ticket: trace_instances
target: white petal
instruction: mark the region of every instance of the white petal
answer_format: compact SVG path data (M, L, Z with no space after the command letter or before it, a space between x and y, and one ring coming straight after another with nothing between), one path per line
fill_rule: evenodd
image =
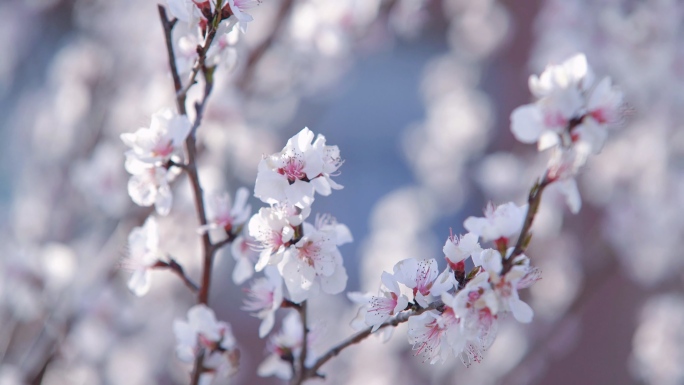
M147 269L136 269L133 273L128 282L128 287L136 296L140 297L146 294L149 290L151 286L151 272Z
M517 321L524 323L528 323L532 321L534 313L530 306L521 300L516 298L509 301L509 305L513 314Z
M321 287L323 291L329 294L338 294L345 290L348 277L346 271L343 265L338 265L332 275L327 277L320 277Z
M235 266L233 271L232 278L235 284L240 285L253 276L255 269L251 261L247 258L239 258Z
M269 312L265 318L262 321L259 328L259 336L260 338L264 338L272 329L273 328L275 319L274 312Z

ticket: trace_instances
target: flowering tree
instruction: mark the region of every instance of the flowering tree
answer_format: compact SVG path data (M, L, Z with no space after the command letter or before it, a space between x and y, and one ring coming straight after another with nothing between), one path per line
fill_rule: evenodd
M135 204L155 207L158 215L168 215L172 200L168 177L184 170L191 183L202 241L203 263L201 283L195 285L175 259L159 256L155 219L150 216L144 227L134 229L129 238L130 255L127 264L134 269L128 286L138 296L150 290L149 269L170 268L197 294L197 304L188 310L188 320L174 323L179 359L193 363L191 384L207 383L238 370L236 341L228 324L217 321L213 311L207 307L215 253L230 242L240 245L244 236L254 240L246 244L260 253L254 266L239 245L233 253L241 262L233 275L239 284L256 272L266 275L251 282L244 308L262 320L258 335L263 339L274 329L276 311L288 309L299 318L285 317L282 330L271 341L269 350L274 354L258 368L261 375L276 375L296 385L323 375L319 369L348 346L359 343L373 333L408 322L408 340L415 352L431 364L445 361L454 355L466 365L483 360L484 353L495 341L499 321L509 312L519 322L530 323L534 310L520 299L518 290L528 288L542 277L524 253L532 239L531 227L546 187L555 184L564 195L572 212L579 212L581 202L575 177L590 155L600 152L610 127L620 121L623 109L622 94L613 87L609 78L596 82L584 55L577 55L530 78L528 86L538 101L513 110L510 127L517 139L525 143L538 143L539 150L553 150L547 169L530 190L527 205L519 206L511 202L496 206L489 203L483 217L468 217L463 225L468 234L449 236L443 248L447 266L441 273L436 259L410 259L398 262L391 273L383 272L378 294L350 293L350 297L360 304L358 325L362 330L320 355L310 350L311 333L320 327L308 317L308 301L322 294L336 295L344 292L348 277L339 246L352 241L350 229L329 215L316 216L315 225L308 222L316 195L326 196L344 187L333 180L343 163L338 146L327 145L325 137L305 128L290 139L280 152L264 156L260 162L253 195L266 204L247 221L250 209L246 204L246 189L240 188L233 206L227 194L205 196L198 174L196 134L202 122L204 108L211 93L222 40L238 24L243 34L251 17L244 11L258 2L172 0L168 6L174 17L170 21L165 7L159 6L176 94L177 114L167 109L154 115L150 128L120 136L131 149L126 155L126 169L132 174L128 190ZM173 30L183 31L178 39L198 42L192 65L179 67ZM187 117L186 96L201 72L204 85L203 97L196 104L193 123ZM212 241L209 229L222 229L224 240Z
M622 14L607 5L544 2L538 24L554 33L542 34L532 51L539 72L528 79L532 102L512 109L507 132L487 137L493 113L475 78L504 40L510 14L496 1L471 6L460 1L341 1L334 5L317 0L227 1L169 0L163 4L105 5L147 26L142 42L122 44L121 52L136 51L110 60L136 69L137 77L120 76L105 90L96 89L109 66L97 44L76 46L56 64L58 98L71 103L50 105L36 119L37 132L51 121L59 128L89 126L81 122L114 121L115 128L94 134L78 155L69 145L35 139L43 152L36 168L75 163L65 178L46 177L51 172L25 174L49 184L55 197L73 190L87 199L56 206L52 220L36 214L48 211L33 194L17 205L16 243L40 246L12 252L0 267L8 278L0 293L7 335L0 333L0 383L99 383L92 379L107 377L106 383L178 383L203 384L245 381L250 372L299 384L323 378L330 383L398 383L445 382L459 360L464 364L459 379L472 382L523 381L526 369L539 367L547 341L573 332L570 316L615 273L588 269L583 283L580 251L605 204L610 244L590 245L628 269L636 282L658 282L677 261L637 263L639 255L677 249L674 230L682 227L668 207L677 205L677 195L660 188L663 178L674 192L680 187L667 159L660 159L661 173L651 172L630 145L669 148L667 131L646 139L630 124L622 92L598 73L614 74L639 113L639 123L650 122L647 81L638 82L616 62L630 61L648 69L630 49L649 46L640 36L620 34L628 17L671 20L658 35L677 42L676 4L651 5ZM431 61L423 76L426 119L409 127L400 139L416 183L378 204L368 233L336 221L349 211L339 198L350 166L362 162L361 152L328 143L312 116L293 112L338 82L356 52L377 48L378 26L391 26L394 35L412 37L427 18L441 13L448 26L450 53ZM649 302L634 336L634 375L650 383L677 383L678 372L647 346L680 316L681 296L668 295ZM78 22L115 40L128 33L105 18L88 25L88 6L80 7ZM120 91L117 101L86 119L89 86L105 95ZM572 20L582 20L582 9L604 8L605 21L575 33ZM673 44L661 71L679 80L681 47ZM660 103L657 118L674 120L679 92L673 91ZM553 295L548 283L566 291L567 302L544 307L541 297ZM483 216L456 217L465 202L485 206ZM521 157L501 152L484 156L484 148L512 148L514 138L521 142ZM442 236L436 251L426 230L439 224ZM98 207L111 222L95 227L91 207ZM268 131L284 125L293 135L285 142ZM634 223L652 226L643 244L634 241L641 228ZM553 205L556 199L580 217L569 219ZM361 261L354 260L349 244L363 242ZM620 127L620 148L611 147L610 130ZM48 232L25 218L61 225ZM615 58L602 56L596 42L606 42ZM239 311L260 320L253 327L240 320ZM509 364L501 364L500 346L509 346ZM405 376L397 361L420 367ZM554 38L578 37L561 49ZM123 275L130 293L115 290ZM36 335L23 346L15 335ZM348 356L357 344L365 349L355 357ZM535 144L541 154L534 157L526 144ZM408 361L400 354L407 349L417 356ZM627 184L634 195L613 190ZM67 238L76 228L89 235ZM629 170L615 168L624 158ZM370 360L381 370L367 371ZM162 353L173 350L177 361Z

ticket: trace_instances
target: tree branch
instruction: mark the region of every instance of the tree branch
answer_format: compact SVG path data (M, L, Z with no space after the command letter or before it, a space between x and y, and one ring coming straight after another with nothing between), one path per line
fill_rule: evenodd
M317 359L310 367L306 368L300 380L293 383L298 385L303 383L307 379L318 377L325 377L317 371L328 361L339 354L345 349L350 346L361 342L372 334L372 326L348 338L332 348L326 353ZM420 315L427 311L441 309L444 305L443 301L439 300L432 303L427 307L404 312L400 313L393 318L381 324L378 330L391 326L395 327L402 323L407 322L410 317Z
M223 0L216 0L216 10L212 16L211 22L207 23L205 38L203 44L197 47L198 58L195 63L186 87L182 85L175 60L172 41L172 30L177 20L169 21L163 6L159 6L160 17L164 30L170 68L174 82L178 112L183 115L187 115L186 105L187 91L194 85L196 76L201 69L205 79L205 84L203 97L200 102L195 103L196 114L191 131L185 141L185 147L187 155L187 163L184 169L188 177L193 193L195 208L200 226L207 225L207 220L202 187L199 181L196 158L196 132L202 121L205 106L213 88L213 67L206 67L206 55L216 35L217 29L222 17ZM214 252L218 250L212 246L208 233L204 232L201 237L203 261L201 284L197 293L197 301L200 305L208 303ZM204 354L198 354L193 368L191 385L198 384L203 368Z
M545 176L532 187L528 196L528 210L519 236L515 248L509 257L503 261L503 269L501 274L504 275L512 268L516 257L523 254L529 244L532 235L530 231L535 217L538 211L544 189L552 182Z
M298 362L293 364L294 369L296 369L293 373L292 384L301 384L305 380L305 376L307 369L305 364L308 352L308 333L309 331L307 319L307 301L303 301L299 306L295 307L300 316L302 325L302 348L299 357Z
M197 293L200 287L195 283L186 275L184 270L182 266L173 258L169 258L170 260L168 263L163 261L159 261L155 264L154 268L167 268L169 269L183 280L184 284L194 293Z

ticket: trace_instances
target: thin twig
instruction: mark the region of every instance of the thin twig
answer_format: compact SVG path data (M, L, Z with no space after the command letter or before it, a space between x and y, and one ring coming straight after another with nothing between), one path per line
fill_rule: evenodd
M184 283L193 293L197 293L200 287L194 282L186 275L184 269L175 259L171 258L169 262L159 261L153 266L156 268L167 268L169 269L182 279Z
M324 376L318 372L321 366L334 357L340 354L343 350L352 345L359 343L371 335L373 328L368 326L368 328L348 338L332 348L326 353L320 357L309 367L304 372L304 374L296 384L301 384L307 379ZM407 322L410 317L420 315L427 311L441 309L444 305L443 301L439 300L432 303L427 307L404 312L400 313L393 318L385 322L379 326L378 330L391 326L394 327L402 323Z
M305 380L306 368L306 360L308 352L308 334L309 330L307 320L307 301L303 301L300 305L295 308L298 312L300 316L302 327L302 346L298 361L296 366L293 361L293 366L296 370L294 371L291 383L293 384L301 384Z
M528 210L514 250L508 258L504 260L503 265L502 275L506 274L513 266L515 258L520 255L523 254L531 239L531 227L538 211L544 189L552 182L545 176L532 187L528 196Z
M195 208L200 226L205 226L207 222L203 191L199 180L196 159L196 132L202 121L204 109L213 87L213 67L205 67L206 55L216 35L217 29L222 17L221 11L223 7L222 0L217 0L215 12L210 23L207 23L206 35L203 44L197 47L198 57L194 65L188 84L183 88L175 61L172 42L172 31L175 21L169 21L163 6L159 5L159 12L162 23L164 29L170 67L174 81L174 86L176 93L176 102L179 113L187 116L186 104L187 92L194 83L197 75L201 69L205 79L204 95L201 101L195 104L196 115L191 132L185 140L185 148L187 156L187 163L184 169L188 177L193 193ZM213 247L207 232L201 235L203 262L201 283L197 295L197 301L200 305L208 303L214 252L218 249ZM203 371L204 354L200 353L196 358L192 373L191 385L197 385Z
M182 88L182 83L178 71L173 48L172 31L178 19L169 20L167 16L165 8L161 5L158 5L158 10L164 31L169 63L176 93L176 103L180 114L186 115L185 100L185 93L181 94L179 92Z

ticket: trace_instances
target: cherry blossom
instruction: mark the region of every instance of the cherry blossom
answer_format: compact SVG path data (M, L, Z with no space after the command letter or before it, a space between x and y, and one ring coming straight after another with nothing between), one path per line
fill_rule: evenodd
M495 207L492 203L488 204L484 211L485 217L468 217L464 222L464 227L470 232L480 237L485 241L497 240L502 238L507 239L519 231L522 227L523 222L527 212L527 205L517 207L514 203L510 202Z
M257 243L255 247L260 253L259 259L255 267L256 271L262 271L266 265L271 265L279 263L294 236L294 230L285 218L282 218L273 208L261 208L258 213L252 216L248 224L249 235L255 239Z
M121 263L122 268L128 270L132 270L133 273L128 282L128 288L137 296L143 296L149 291L151 284L151 270L163 255L159 250L159 239L157 223L155 217L149 216L142 227L137 227L132 230L128 237L128 255Z
M408 304L408 298L402 294L398 284L394 276L384 271L381 277L382 285L379 291L380 296L372 296L368 301L368 306L365 318L366 325L373 327L372 331L374 332L387 320L392 316L405 309Z
M449 342L453 337L454 332L459 334L458 321L453 312L450 308L446 308L441 314L436 311L431 311L409 318L408 325L408 339L417 355L421 355L432 364L439 362L444 362L452 352Z
M351 233L345 225L338 223L329 216L318 217L316 227L306 222L303 225L304 236L297 242L295 246L288 249L278 267L289 293L290 299L295 302L300 302L307 299L313 290L314 293L318 287L328 294L337 294L345 289L347 278L347 274L343 264L342 256L337 247L352 241Z
M292 363L296 361L301 353L303 336L301 319L296 312L290 312L283 320L281 330L270 338L267 348L270 354L258 367L257 372L259 375L264 377L273 375L286 380L292 378ZM309 337L313 336L310 332Z
M310 206L314 199L314 192L324 195L330 194L331 188L338 189L343 187L330 180L330 172L335 172L341 163L339 159L339 151L333 146L326 146L324 137L319 135L315 145L311 145L315 135L307 127L289 139L284 149L279 153L264 157L259 164L257 178L255 186L255 196L261 199L265 203L272 204L287 201L301 208Z
M129 195L135 204L146 207L154 205L157 213L163 216L168 215L172 206L173 198L171 188L169 184L175 178L178 173L177 168L167 169L163 167L152 166L139 160L134 154L126 153L127 159L125 165L126 170L132 174L127 185Z
M465 270L464 260L470 256L478 255L482 250L478 241L478 236L472 233L468 233L459 237L451 235L447 240L443 248L443 251L450 267L454 270Z
M502 311L510 311L519 322L526 323L531 322L533 315L533 311L530 306L520 299L518 293L518 289L527 287L538 279L538 270L530 268L529 264L529 260L524 254L516 257L513 267L502 276L503 267L502 258L499 253L489 253L483 256L483 266L489 277L489 281L498 297ZM493 313L496 313L498 309L493 309Z
M141 161L147 163L158 165L164 164L174 156L180 153L184 141L191 129L191 124L186 115L177 115L169 109L164 109L152 115L152 120L149 128L142 128L133 133L125 133L120 136L123 142L130 148L129 152Z
M606 128L619 121L623 104L622 93L613 87L609 78L605 78L595 85L594 76L584 54L577 54L559 65L548 66L541 76L532 75L529 80L529 86L532 93L540 99L536 102L516 108L511 115L511 129L515 137L523 143L538 143L539 151L560 145L567 148L579 142L589 153L599 153L607 135Z
M264 269L265 277L254 280L249 289L245 290L249 298L245 300L244 310L251 312L255 316L263 320L259 328L259 335L262 339L272 330L275 320L275 313L281 306L283 299L282 279L275 267L268 266Z
M233 203L228 193L211 193L206 195L205 200L205 205L207 212L207 217L208 221L207 225L200 226L198 230L201 233L214 229L223 229L229 234L240 227L246 222L250 215L251 211L251 206L246 203L250 193L246 188L242 187L237 190L235 197L235 202Z
M421 306L427 307L429 303L428 298L429 294L438 295L447 290L453 288L453 275L449 272L445 272L440 276L436 259L422 260L418 260L414 258L410 258L401 261L396 264L393 269L396 280L413 290L414 298Z
M255 7L261 4L262 0L227 0L227 5L230 9L233 15L237 19L241 29L244 34L246 32L247 24L253 20L252 16L245 12L245 10Z
M244 236L238 236L231 244L231 253L236 263L232 274L232 278L235 284L240 285L252 277L255 271L255 267L254 266L257 260L258 256L256 252L252 248L249 241Z
M189 309L187 314L188 320L174 320L173 328L177 341L176 352L179 359L184 362L192 363L197 355L204 351L205 358L203 365L205 370L200 381L201 384L212 384L215 379L220 376L227 376L235 372L239 355L236 348L236 342L229 324L217 320L213 310L203 304L198 304Z
M197 1L193 0L167 0L168 8L172 16L173 16L182 22L189 24L197 24L197 23L202 15L197 5Z
M474 336L480 339L485 350L489 347L493 341L496 335L496 315L499 309L498 299L489 282L489 274L480 273L468 282L464 289L460 291L453 296L449 294L443 294L442 297L444 303L453 309L456 315L461 321L460 326L464 335L469 336Z

